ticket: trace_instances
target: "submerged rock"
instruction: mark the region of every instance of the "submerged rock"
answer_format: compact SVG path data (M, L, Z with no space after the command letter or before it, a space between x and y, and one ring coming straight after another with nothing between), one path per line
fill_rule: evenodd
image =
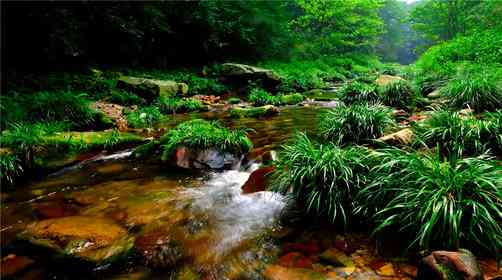
M274 86L281 84L282 78L272 70L253 66L243 64L231 63L223 63L221 70L221 74L225 77L242 80L242 81L253 80L260 80L269 85Z
M246 108L240 107L232 108L230 111L230 115L233 117L252 117L256 118L261 117L270 117L279 114L279 109L276 107L272 105L264 105L266 106L256 107Z
M264 277L269 280L320 280L329 279L326 275L316 272L312 270L300 268L289 268L277 265L271 265L266 268L264 273Z
M25 231L19 234L19 238L26 240L33 244L51 249L64 256L78 258L95 263L110 262L125 254L132 248L133 242L133 238L128 235L126 230L112 221L107 219L94 217L78 216L71 216L69 217L57 218L40 221L30 224L26 227Z
M134 245L136 250L143 258L146 265L151 267L160 268L164 268L173 267L177 262L183 258L183 251L180 245L170 237L167 231L159 229L159 230L148 232L136 238Z
M436 280L434 279L443 280L463 279L466 280L481 280L485 278L473 254L467 250L462 249L459 251L435 251L423 258L418 269L416 279L421 280Z
M123 76L118 79L117 83L117 87L126 90L130 91L147 100L148 101L152 101L161 96L173 96L177 94L186 95L188 92L188 85L184 83L179 83L175 81L167 80L161 80L149 79L134 77L127 76Z
M274 166L269 166L267 167L263 167L256 170L251 173L250 176L246 182L242 187L242 192L245 194L257 192L266 190L267 184L266 180L268 180L266 176L276 169L275 168Z
M6 256L1 259L0 274L1 278L8 277L12 276L21 272L34 263L35 262L31 259L25 256L19 256L12 254Z

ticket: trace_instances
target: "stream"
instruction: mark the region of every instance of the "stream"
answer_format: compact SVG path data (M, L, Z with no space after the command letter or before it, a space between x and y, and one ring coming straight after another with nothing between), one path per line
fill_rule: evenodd
M266 191L242 195L241 188L252 172L260 166L259 156L270 151L277 151L297 130L315 133L319 113L326 109L319 107L292 107L283 108L279 115L268 119L232 119L222 111L175 115L160 126L168 129L189 118L217 119L230 128L251 128L249 135L254 145L255 159L251 158L237 170L222 171L176 170L130 158L131 150L116 151L108 154L101 154L56 172L39 181L28 182L2 200L2 217L1 240L3 255L29 256L31 262L19 279L265 279L358 279L410 279L415 268L401 258L382 259L377 254L374 244L365 232L346 235L338 229L327 227L321 228L286 225L280 221L288 220L288 198ZM98 230L105 238L115 230L100 224L104 219L120 226L120 231L126 240L134 239L135 252L116 264L93 267L82 266L80 262L69 263L56 259L43 250L36 250L17 240L16 236L32 222L65 217L76 217L64 231ZM322 262L319 256L326 250L339 251L350 257L344 267L337 268Z

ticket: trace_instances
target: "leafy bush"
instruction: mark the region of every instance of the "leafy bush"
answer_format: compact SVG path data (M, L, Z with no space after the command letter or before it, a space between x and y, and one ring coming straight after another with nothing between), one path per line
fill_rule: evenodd
M357 82L352 82L345 85L341 88L339 94L343 102L348 105L355 103L362 102L371 103L375 103L379 101L379 97L376 91L376 87L374 85L362 83L355 81Z
M415 100L416 94L415 96L415 91L412 86L408 81L403 80L399 80L390 83L384 86L378 87L378 93L382 102L386 105L389 106L401 108L405 108L411 105Z
M23 173L24 169L22 165L22 162L17 155L13 154L0 154L0 181L5 182L10 185L14 185L15 179Z
M160 112L165 113L188 112L197 111L201 111L206 109L206 106L199 100L191 98L166 97L165 97L163 97L158 100Z
M128 123L131 127L136 128L153 127L155 123L159 122L163 117L163 116L157 107L153 106L143 107L137 110L126 113L126 118Z
M433 113L430 118L425 121L418 124L414 127L417 144L423 144L430 148L434 148L438 147L441 154L450 157L461 157L467 155L479 155L485 153L490 149L495 154L502 152L502 128L501 121L492 115L488 115L488 120L477 119L473 116L463 116L457 112L452 112L444 110L440 110Z
M230 104L239 104L241 101L241 99L236 97L232 97L230 98L226 101Z
M333 144L324 145L315 143L304 134L297 134L293 143L284 146L276 162L276 169L272 177L272 190L290 195L311 214L329 218L331 222L341 221L346 226L352 214L354 198L362 181L367 168L364 163L365 152L362 148L352 147L343 149Z
M266 91L262 89L258 88L255 88L251 90L251 92L248 97L249 102L250 102L255 106L274 105L278 105L280 102L280 98L276 96L274 96L270 94Z
M478 245L496 255L500 253L502 241L502 229L500 223L502 204L500 168L496 162L485 156L474 158L465 158L452 161L443 161L439 154L430 155L404 152L396 149L381 151L378 156L380 163L371 170L372 182L359 193L358 200L362 203L357 207L356 212L365 215L374 214L373 218L378 226L374 231L397 230L412 237L409 248L430 249L440 248L453 249Z
M319 126L319 131L324 138L338 144L342 144L347 142L362 143L372 139L377 138L383 135L384 131L388 128L397 125L390 114L390 109L384 106L379 105L355 104L350 106L340 105L332 109L322 116Z
M447 82L446 86L441 89L441 95L447 98L449 104L456 108L460 108L469 107L478 112L494 110L502 108L502 67L489 67L478 65L474 66L461 67L457 74L454 78Z
M40 92L33 94L27 94L10 96L2 98L1 112L2 114L2 123L4 127L11 122L39 122L43 121L50 122L65 121L72 124L76 128L81 128L100 121L100 117L98 113L90 108L90 102L85 94L78 94L71 92Z
M292 94L279 95L280 100L280 104L290 105L294 105L302 102L305 100L305 96L299 93L296 93Z
M216 122L210 122L200 119L194 119L180 124L161 137L160 141L163 151L162 157L164 160L168 159L177 147L183 146L199 150L203 150L213 148L222 152L239 153L247 153L252 147L252 141L248 138L245 130L236 130L232 131L222 126Z

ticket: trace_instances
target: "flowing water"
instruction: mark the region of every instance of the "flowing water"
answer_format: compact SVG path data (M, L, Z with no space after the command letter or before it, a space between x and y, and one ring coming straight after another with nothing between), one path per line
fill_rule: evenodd
M165 166L156 165L129 158L131 149L107 154L101 154L60 170L39 181L30 182L10 193L2 204L2 245L4 253L23 255L24 246L19 246L15 235L23 231L27 224L43 219L77 216L112 219L127 229L129 235L136 236L161 231L178 242L184 253L183 261L176 263L177 268L187 268L212 279L233 278L245 273L259 273L267 261L276 257L280 247L268 236L275 230L280 230L278 220L286 204L284 196L266 191L243 195L240 190L252 171L260 165L252 160L238 170L229 170L221 172L174 170ZM276 150L296 131L315 131L318 114L324 109L317 107L290 107L282 110L280 115L266 119L231 119L223 110L198 114L173 115L171 119L159 126L167 129L190 118L202 118L221 121L225 125L232 128L249 128L255 151L259 153ZM132 257L128 265L105 269L97 275L109 277L140 274L145 275L172 275L172 269L165 269L152 258L153 267ZM65 269L47 262L46 258L30 252L30 257L36 260L34 267L36 277L81 278L79 270Z

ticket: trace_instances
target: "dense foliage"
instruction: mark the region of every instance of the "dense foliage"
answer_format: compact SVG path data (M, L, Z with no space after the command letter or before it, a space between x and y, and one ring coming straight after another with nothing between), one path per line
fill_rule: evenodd
M210 122L200 119L189 121L180 124L175 128L171 130L161 137L160 141L163 149L162 159L168 159L176 148L182 146L200 150L209 149L213 148L223 152L238 153L247 153L252 147L252 143L248 137L245 130L236 130L232 131L222 126L216 122Z
M319 129L322 136L326 139L340 145L346 143L365 143L369 140L377 138L383 135L384 131L396 125L395 121L390 114L389 108L379 105L356 104L349 106L340 105L332 109L323 116L319 125Z
M345 226L349 223L354 205L354 199L367 168L364 162L365 150L357 147L341 148L333 144L319 144L311 140L304 134L298 134L292 143L284 146L278 161L275 162L277 170L274 174L272 189L276 191L291 195L296 201L300 203L312 214L325 217L334 222L342 222Z
M397 150L384 150L378 156L380 163L371 170L372 182L359 193L359 200L362 204L357 208L359 212L371 217L372 212L376 223L376 232L394 230L410 236L409 248L432 249L437 248L454 249L479 246L497 256L502 244L502 230L499 223L502 211L502 197L500 191L502 184L501 169L496 162L485 156L445 161L437 154L426 154L410 153Z

